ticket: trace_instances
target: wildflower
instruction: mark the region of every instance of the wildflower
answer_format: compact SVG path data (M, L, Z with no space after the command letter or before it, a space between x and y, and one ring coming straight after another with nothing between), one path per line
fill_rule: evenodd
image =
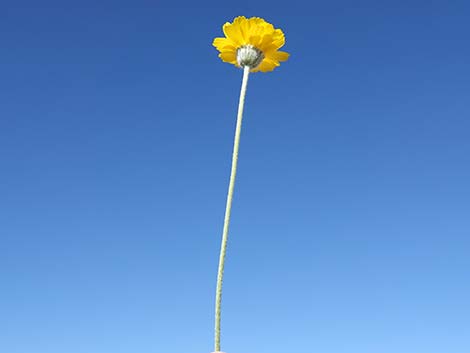
M251 72L259 71L264 72L273 71L282 61L286 61L290 55L287 52L277 50L285 44L284 32L280 29L275 29L273 25L258 17L247 18L243 16L239 16L234 19L233 23L226 22L223 26L224 37L215 38L212 45L220 52L219 56L223 61L239 67L249 66Z
M259 71L265 72L272 71L275 67L279 66L281 61L287 61L289 53L277 50L285 44L284 33L279 29L275 29L273 25L258 17L247 18L239 15L232 23L224 23L223 30L226 37L214 39L213 44L220 52L219 57L224 61L244 69L240 93L232 157L232 162L224 220L217 278L215 309L215 322L214 353L220 353L221 323L221 312L222 286L232 204L237 168L238 155L245 98L249 73Z

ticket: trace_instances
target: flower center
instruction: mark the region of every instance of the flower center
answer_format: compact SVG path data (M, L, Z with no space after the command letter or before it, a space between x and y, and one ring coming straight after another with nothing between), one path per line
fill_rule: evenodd
M264 58L263 52L257 48L251 45L244 45L237 49L237 59L238 65L242 67L247 66L251 68L255 68L261 63Z

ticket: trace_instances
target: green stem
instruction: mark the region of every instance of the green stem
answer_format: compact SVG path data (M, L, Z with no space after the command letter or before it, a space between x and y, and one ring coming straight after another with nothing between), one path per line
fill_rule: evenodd
M220 352L220 334L221 310L222 288L223 277L227 244L230 219L234 187L236 176L238 156L239 145L243 114L244 104L250 68L246 65L244 68L238 108L237 121L234 141L230 179L227 198L225 214L221 247L220 252L216 291L215 314L215 351Z

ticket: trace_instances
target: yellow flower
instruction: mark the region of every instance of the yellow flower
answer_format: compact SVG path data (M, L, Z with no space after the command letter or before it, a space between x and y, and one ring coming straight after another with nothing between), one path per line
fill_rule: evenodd
M220 52L219 56L223 61L240 67L249 66L252 72L260 71L265 72L271 71L278 66L280 66L280 62L288 60L289 54L279 50L285 43L284 32L280 29L275 29L273 25L258 17L247 18L243 16L239 16L234 19L233 23L226 22L223 26L223 30L225 37L214 39L213 45Z

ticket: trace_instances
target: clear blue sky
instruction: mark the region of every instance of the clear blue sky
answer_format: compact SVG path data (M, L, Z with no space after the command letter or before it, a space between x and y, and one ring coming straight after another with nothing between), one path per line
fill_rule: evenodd
M0 352L9 353L210 353L213 346L213 297L241 71L220 61L210 42L221 33L221 25L239 15L264 17L285 31L291 59L273 73L252 75L249 83L230 238L223 307L222 349L228 353L469 353L470 349L470 105L470 5L468 1L224 1L173 3L166 1L16 1L0 3L0 165Z

